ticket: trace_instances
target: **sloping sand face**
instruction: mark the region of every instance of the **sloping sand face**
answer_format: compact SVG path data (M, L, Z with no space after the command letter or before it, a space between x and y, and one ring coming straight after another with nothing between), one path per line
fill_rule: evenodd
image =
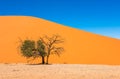
M80 30L68 27L58 24L45 20L39 18L23 16L1 16L0 19L0 63L18 63L22 62L22 63L26 62L25 58L23 58L17 48L19 44L19 42L18 44L19 38L24 39L28 38L34 40L39 39L40 36L46 35L50 36L54 34L58 34L65 39L65 43L61 45L65 48L65 52L62 53L61 57L56 57L58 56L51 57L50 55L50 63L56 63L81 64L120 64L119 59L120 61L120 40L107 37L94 34Z
M62 64L46 65L33 65L17 64L0 64L0 79L120 79L120 66L115 66L99 65L82 65L74 64L76 65L68 64L70 65L66 64Z

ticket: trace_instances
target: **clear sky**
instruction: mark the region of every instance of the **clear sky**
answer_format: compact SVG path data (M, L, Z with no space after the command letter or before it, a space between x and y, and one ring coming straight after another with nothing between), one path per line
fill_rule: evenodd
M83 30L94 33L115 38L119 38L120 40L120 0L0 0L0 16L7 15L18 15L33 16L41 18L55 22L57 22L57 23L69 26Z

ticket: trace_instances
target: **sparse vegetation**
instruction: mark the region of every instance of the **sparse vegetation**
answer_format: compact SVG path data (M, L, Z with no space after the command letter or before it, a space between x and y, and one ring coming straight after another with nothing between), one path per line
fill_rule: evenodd
M42 38L39 39L44 43L46 47L46 51L47 55L46 64L50 63L49 62L49 58L51 54L55 54L59 56L60 56L61 52L65 51L64 50L64 48L59 46L59 44L64 42L65 41L61 38L62 37L58 35L54 35L51 37L45 36Z
M59 44L64 42L63 38L62 40L61 37L58 35L53 35L52 37L44 36L45 37L40 37L40 39L36 42L33 40L27 39L21 42L20 48L22 56L26 57L27 58L33 58L33 60L37 58L41 58L42 60L42 64L49 64L49 59L50 55L55 54L59 56L60 56L61 52L63 52L64 48L59 46ZM45 60L46 57L46 62Z

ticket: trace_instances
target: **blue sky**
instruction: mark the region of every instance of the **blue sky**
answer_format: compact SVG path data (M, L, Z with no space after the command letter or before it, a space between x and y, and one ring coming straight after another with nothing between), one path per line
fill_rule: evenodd
M0 16L7 15L18 15L33 16L41 18L55 22L57 22L57 23L69 26L83 30L94 33L115 38L119 38L120 40L120 0L0 0Z

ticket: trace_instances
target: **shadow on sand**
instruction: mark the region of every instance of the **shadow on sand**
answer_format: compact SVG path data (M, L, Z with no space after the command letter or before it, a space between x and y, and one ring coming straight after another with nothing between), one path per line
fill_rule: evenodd
M28 65L53 65L51 64L47 64L38 63L34 64L25 64Z

